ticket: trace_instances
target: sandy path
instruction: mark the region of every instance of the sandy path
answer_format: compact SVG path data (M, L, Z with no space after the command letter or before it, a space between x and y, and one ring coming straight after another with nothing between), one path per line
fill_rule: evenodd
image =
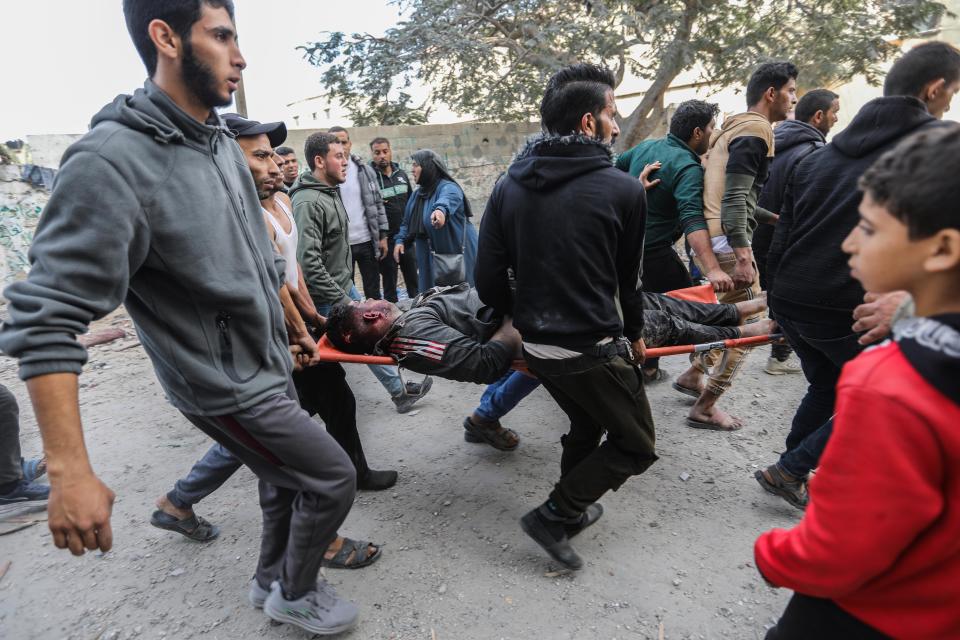
M604 499L605 518L575 543L588 565L576 575L552 577L553 563L519 529L517 518L544 498L559 471L559 437L566 427L563 414L541 389L505 420L524 438L518 451L507 453L463 442L460 421L478 400L482 387L439 380L415 416L399 416L371 374L364 367L348 367L348 378L358 398L360 428L372 466L400 470L400 483L390 492L360 494L343 532L387 544L382 560L366 570L327 572L332 584L362 606L360 627L343 637L352 639L656 638L662 620L666 638L761 638L790 595L767 588L752 564L752 542L760 531L797 522L800 512L760 490L751 473L774 458L805 385L799 376L770 377L762 372L765 347L752 355L723 406L748 419L748 427L736 434L695 431L681 424L688 404L666 384L648 390L658 430L659 463ZM224 529L221 539L203 546L148 526L153 501L201 455L210 442L166 403L145 355L132 336L92 350L80 390L87 437L96 470L118 495L114 511L115 551L76 559L54 548L44 524L0 538L0 561L14 561L0 585L0 637L14 639L222 638L304 638L308 635L288 626L275 626L246 603L246 586L254 567L260 531L255 479L245 468L197 510ZM0 380L20 397L24 454L37 454L41 441L13 361L1 359ZM676 376L686 361L677 356L663 361L666 369ZM116 315L97 326L130 326L123 315Z

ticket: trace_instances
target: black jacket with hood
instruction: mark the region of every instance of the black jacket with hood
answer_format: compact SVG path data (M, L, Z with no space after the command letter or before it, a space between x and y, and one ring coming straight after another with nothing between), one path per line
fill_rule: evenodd
M918 99L905 96L877 98L864 105L847 128L835 136L831 143L801 161L788 184L768 260L770 307L776 312L794 320L843 325L851 325L853 309L863 302L864 291L860 283L852 278L841 244L858 222L861 194L857 186L858 179L880 155L894 146L906 136L939 123Z
M625 336L631 340L639 339L644 322L640 282L646 212L645 192L638 180L614 167L609 146L581 135L559 137L542 135L532 138L494 188L482 219L475 284L481 299L502 314L511 314L525 341L574 349L587 348L607 337ZM516 300L512 298L507 271L512 268L516 278ZM617 311L618 292L624 320Z
M768 178L759 197L758 206L774 213L779 213L782 205L785 188L798 163L811 153L826 145L824 134L810 124L796 120L787 120L780 123L774 130L776 155L771 162ZM774 233L775 225L760 224L753 234L752 246L755 259L760 269L761 287L767 291L769 284L766 277L766 261Z

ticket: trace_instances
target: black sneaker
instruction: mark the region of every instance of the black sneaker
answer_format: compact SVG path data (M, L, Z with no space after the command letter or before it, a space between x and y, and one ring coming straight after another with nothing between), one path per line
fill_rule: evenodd
M398 473L394 470L374 470L370 469L362 477L358 477L357 486L358 490L376 491L385 490L394 486L398 479Z
M564 528L568 538L572 538L579 534L599 520L604 512L602 505L598 503L592 503L586 509L575 522L567 523L563 523Z
M549 520L541 514L538 507L525 514L521 519L520 523L523 530L555 560L571 570L578 570L582 568L583 562L579 555L572 548L563 522Z
M50 487L47 485L35 482L28 482L24 480L14 489L8 493L0 496L0 505L16 504L23 503L46 503L49 497Z

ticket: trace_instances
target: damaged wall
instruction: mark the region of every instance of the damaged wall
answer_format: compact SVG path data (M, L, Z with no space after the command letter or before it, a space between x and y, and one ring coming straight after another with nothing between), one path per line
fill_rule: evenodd
M44 188L35 186L21 178L23 167L19 165L0 165L0 284L5 285L25 276L29 265L27 254L41 213L49 198L49 192Z

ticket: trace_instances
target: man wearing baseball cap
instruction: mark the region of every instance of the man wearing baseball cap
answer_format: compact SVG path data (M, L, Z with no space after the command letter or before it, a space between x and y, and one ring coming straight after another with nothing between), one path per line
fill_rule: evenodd
M303 284L303 277L296 261L297 230L288 204L279 199L276 188L280 174L272 149L283 142L286 136L286 128L283 122L261 123L233 114L224 114L222 118L242 149L252 176L275 251L284 257L286 264L279 296L284 307L290 343L300 346L304 353L310 355L316 353L316 345L300 316L320 327L326 321L317 312ZM397 472L371 470L366 462L356 424L356 402L340 364L311 362L305 369L292 373L301 407L311 415L319 414L328 431L350 457L356 469L359 488L387 488L396 482ZM219 444L214 444L193 467L187 476L177 481L172 490L159 498L151 522L156 527L173 531L204 543L217 537L220 530L193 512L193 506L215 491L240 468L242 462ZM374 563L380 556L379 546L338 536L327 550L323 565L335 568L355 568Z

